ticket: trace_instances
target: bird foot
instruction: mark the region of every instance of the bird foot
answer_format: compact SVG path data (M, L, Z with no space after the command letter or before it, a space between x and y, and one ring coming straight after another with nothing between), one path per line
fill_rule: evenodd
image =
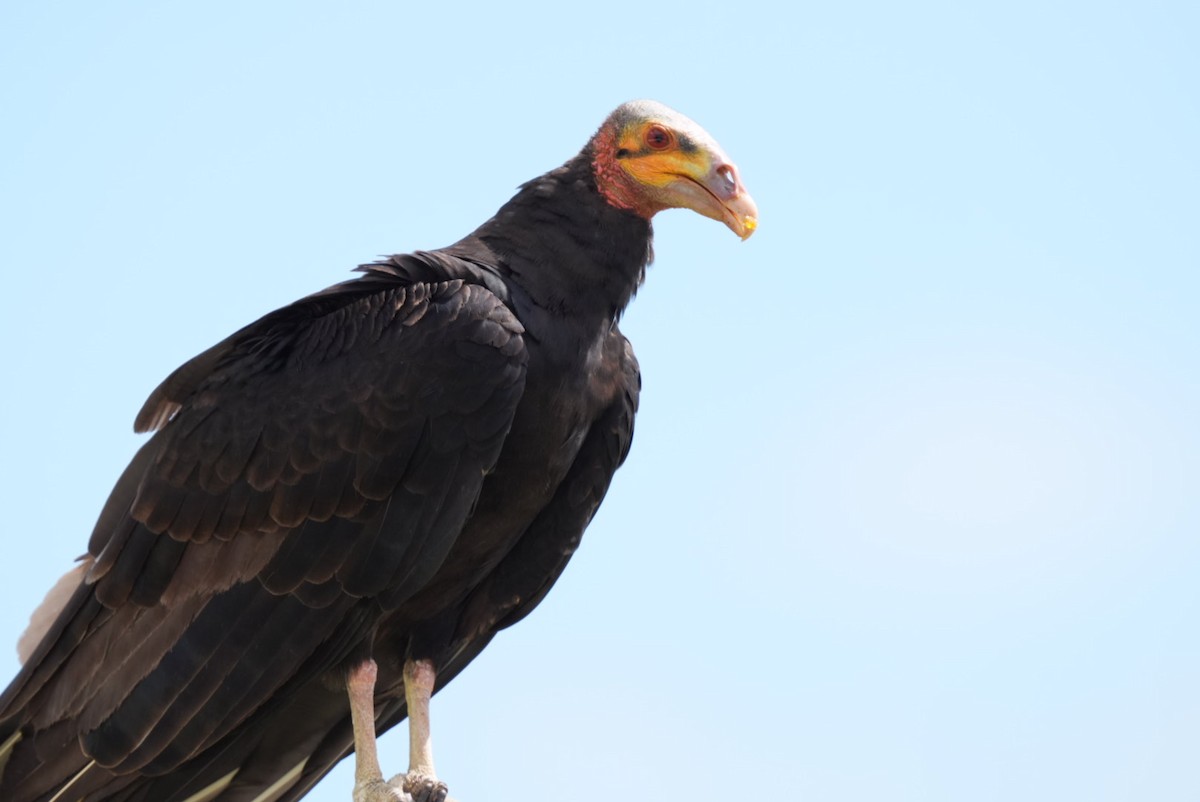
M386 782L380 779L357 784L353 793L353 802L455 802L447 796L448 790L446 784L433 777L414 772L398 775Z
M448 792L447 785L435 777L416 772L397 775L388 782L394 787L399 786L407 797L406 802L410 799L414 802L448 802Z

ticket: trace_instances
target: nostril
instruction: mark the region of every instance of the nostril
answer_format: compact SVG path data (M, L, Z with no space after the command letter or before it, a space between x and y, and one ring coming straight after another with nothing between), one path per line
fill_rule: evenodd
M736 174L732 165L722 165L717 171L726 184L726 189L731 192L735 191L737 186Z

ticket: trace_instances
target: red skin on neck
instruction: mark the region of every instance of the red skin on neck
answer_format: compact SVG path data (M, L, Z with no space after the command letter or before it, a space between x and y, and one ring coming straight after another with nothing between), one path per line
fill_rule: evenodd
M633 212L649 220L661 207L649 199L630 174L619 165L616 154L618 148L616 136L612 130L606 129L597 133L593 140L593 170L599 192L611 206Z

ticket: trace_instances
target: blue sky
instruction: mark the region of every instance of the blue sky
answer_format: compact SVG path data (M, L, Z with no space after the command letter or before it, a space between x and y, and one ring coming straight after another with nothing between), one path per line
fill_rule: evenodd
M1200 741L1200 500L1200 14L1187 3L654 4L583 8L515 1L483 11L447 3L7 3L0 10L0 260L5 274L0 484L5 513L0 641L14 642L41 594L81 551L110 485L138 445L131 420L147 394L175 366L260 314L346 277L350 267L381 254L448 244L491 215L519 184L572 156L613 106L637 96L659 99L701 122L738 164L763 213L760 231L744 245L714 222L678 211L657 218L656 265L622 324L641 360L646 385L633 452L562 582L532 617L504 634L434 704L438 768L463 802L651 798L858 800L1193 800L1200 797L1195 754ZM345 766L309 798L346 802L352 782ZM384 770L404 769L407 743L401 731L383 738ZM0 654L0 674L16 671L12 652Z

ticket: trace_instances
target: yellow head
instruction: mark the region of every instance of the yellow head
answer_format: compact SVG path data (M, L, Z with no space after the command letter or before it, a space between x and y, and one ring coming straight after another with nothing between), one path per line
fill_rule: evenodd
M757 228L758 212L735 167L712 137L692 120L654 101L634 101L621 106L611 114L592 139L593 164L599 190L609 203L648 218L665 208L687 208L724 223L742 239L748 238Z

